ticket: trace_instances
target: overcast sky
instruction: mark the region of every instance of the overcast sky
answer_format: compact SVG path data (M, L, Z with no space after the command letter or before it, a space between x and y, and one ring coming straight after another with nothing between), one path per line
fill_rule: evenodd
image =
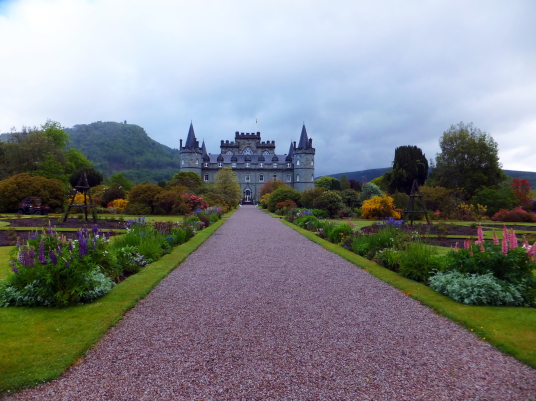
M208 153L219 153L220 139L234 140L234 132L261 132L262 140L276 140L276 153L287 154L291 140L298 140L304 122L316 150L315 176L390 166L397 146L417 145L431 160L439 150L439 137L453 124L469 121L498 141L500 158L505 169L536 171L536 0L501 0L421 0L344 1L168 0L0 0L0 133L15 127L42 125L48 117L67 127L99 121L125 121L142 126L151 138L177 149L192 120L198 140L205 140Z

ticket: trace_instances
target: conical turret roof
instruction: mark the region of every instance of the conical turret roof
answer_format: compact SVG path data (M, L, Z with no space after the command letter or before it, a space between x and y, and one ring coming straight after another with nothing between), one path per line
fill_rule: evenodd
M292 160L294 153L294 146L292 140L291 142L288 154L286 157L286 161L292 161Z
M303 125L299 142L298 149L308 149L309 147L309 141L305 125Z
M197 141L195 135L194 129L193 128L193 124L191 123L188 134L187 139L185 145L186 148L194 149L197 145Z

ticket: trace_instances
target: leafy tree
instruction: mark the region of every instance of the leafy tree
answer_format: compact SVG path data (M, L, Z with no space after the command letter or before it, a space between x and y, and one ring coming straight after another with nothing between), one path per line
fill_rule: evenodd
M340 181L340 189L343 191L351 188L351 185L348 179L346 174L342 174L339 181Z
M275 212L275 208L277 203L287 201L285 200L290 200L296 203L299 203L301 194L296 190L287 186L283 187L280 187L271 193L268 203L268 208L271 212Z
M111 184L115 183L120 185L125 191L129 191L133 188L134 184L122 173L117 173L110 176L109 180Z
M299 205L305 208L314 208L314 202L325 190L320 187L316 187L311 189L306 190L301 193L300 201Z
M79 151L73 148L69 148L69 150L65 152L66 161L65 168L65 173L69 175L78 170L88 168L92 168L93 164Z
M453 191L443 187L437 186L433 187L426 185L420 187L420 191L423 197L423 200L426 208L431 211L435 211L439 210L443 215L447 216L451 215L454 211L456 204Z
M343 206L343 202L341 197L337 191L330 191L332 190L323 192L315 201L314 204L314 208L322 209L327 211L331 217L335 216L341 210Z
M39 163L39 169L32 172L32 175L36 176L40 176L51 179L56 179L60 181L65 184L67 183L64 166L60 163L54 155L48 154L43 162Z
M516 198L520 206L524 209L528 211L532 211L532 198L530 193L530 189L532 184L525 179L521 180L517 178L514 178L511 184L510 184L512 188Z
M171 181L167 184L167 188L170 189L174 186L186 186L191 192L198 193L198 190L204 185L199 174L195 172L191 171L181 171L176 174Z
M360 192L362 189L362 183L358 181L351 179L352 180L349 180L351 190L352 189Z
M100 199L103 206L107 206L111 202L117 199L125 199L127 198L125 190L123 189L121 185L117 183L113 183L110 187L103 192ZM93 195L93 189L92 192Z
M66 196L64 185L59 181L55 179L49 179L39 176L32 176L27 173L21 173L13 176L0 182L0 212L16 211L20 202L26 197L40 197L44 205L48 205L52 209L62 207L64 203Z
M486 214L491 217L501 209L509 210L514 208L516 206L517 202L514 192L510 186L503 185L499 188L480 188L472 199L472 204L475 206L479 205L486 206L487 209Z
M315 187L319 187L323 188L327 191L328 190L339 190L341 189L341 185L339 180L333 177L325 176L323 177L318 178L320 179L315 180Z
M72 173L69 182L73 188L78 185L83 174L85 173L90 187L94 187L101 184L103 180L102 174L93 168L91 167L89 168L84 168L79 170Z
M224 167L219 170L216 174L214 178L214 185L213 187L215 192L223 195L225 198L230 200L232 207L236 207L240 198L242 197L242 192L239 185L237 177L233 170L229 167Z
M153 184L146 183L144 184L139 184L133 187L128 196L129 204L127 208L132 209L136 207L141 206L145 209L150 210L151 214L153 212L156 205L156 199L159 194L164 191L162 188L157 185Z
M464 189L469 196L473 196L479 188L484 187L496 188L506 177L502 171L499 161L498 146L491 136L470 124L466 124L462 122L456 125L452 125L449 130L445 131L440 140L441 153L437 153L435 164L432 169L428 185L442 186L449 189L460 188Z
M426 180L428 173L428 162L422 150L416 146L408 146L399 147L395 149L395 154L393 164L393 168L384 175L391 193L397 191L409 194L411 190L415 178L419 185L423 185Z
M383 196L383 192L381 190L376 184L370 182L363 185L361 195L360 193L359 200L360 202L364 202L364 201L372 198L375 196Z
M388 192L389 190L389 186L385 176L383 175L379 177L374 178L369 182L378 186L382 192Z
M283 181L278 179L273 179L275 180L270 180L265 183L261 188L259 193L261 198L266 194L270 194L277 189L281 187L287 187L287 186Z
M42 131L45 137L49 138L54 144L57 149L64 149L70 141L70 137L64 130L64 129L59 122L54 121L47 119L46 123L41 126Z
M182 190L187 190L187 187L179 187L177 186L170 190L165 190L160 193L156 196L156 206L161 209L167 214L185 214L189 208L185 203L184 199L181 195ZM181 188L181 191L176 189Z
M348 189L341 191L340 195L342 199L344 204L352 209L360 206L361 202L360 203L359 197L360 193L352 189Z

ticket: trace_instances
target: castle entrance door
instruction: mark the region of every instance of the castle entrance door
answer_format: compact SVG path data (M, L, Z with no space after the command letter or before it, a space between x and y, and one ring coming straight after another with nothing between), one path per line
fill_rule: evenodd
M244 192L244 198L245 202L251 202L251 191L248 189L247 188Z

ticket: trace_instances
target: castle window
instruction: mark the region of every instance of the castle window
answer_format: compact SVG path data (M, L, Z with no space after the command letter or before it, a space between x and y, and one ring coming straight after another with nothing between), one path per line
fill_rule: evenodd
M222 162L218 162L218 167L222 167Z
M250 163L248 161L246 164L247 169L248 168L250 167Z
M250 147L246 147L243 151L242 154L247 155L253 155L253 152Z
M300 180L300 178L299 173L296 177L296 182L299 182Z
M277 168L277 163L273 163L273 168Z
M291 163L287 163L287 168L290 168L291 167Z
M264 176L265 175L261 174L259 176L259 182L264 182Z
M296 163L297 166L301 165L300 164L299 160L297 160Z
M315 165L314 164L313 160L311 160L311 166Z
M181 162L181 164L184 164L184 159L182 159Z
M250 182L250 175L248 174L246 174L245 179L246 182Z
M229 150L225 153L228 155L233 155L233 152L230 150Z
M287 182L291 182L291 175L289 174L287 174Z
M314 175L311 176L311 181L314 181Z
M207 182L209 181L209 176L210 175L206 174L204 176L204 181Z
M204 165L204 167L208 167L208 163L205 162Z
M277 176L275 173L273 176L273 180L276 181L277 177Z
M259 164L260 169L261 168L263 168L263 164L265 163L261 162Z
M198 165L199 164L199 160L197 158L195 164Z
M265 155L269 155L270 153L269 152L265 150L265 152L264 150L262 154Z
M235 168L236 166L236 162L232 162L232 167Z

